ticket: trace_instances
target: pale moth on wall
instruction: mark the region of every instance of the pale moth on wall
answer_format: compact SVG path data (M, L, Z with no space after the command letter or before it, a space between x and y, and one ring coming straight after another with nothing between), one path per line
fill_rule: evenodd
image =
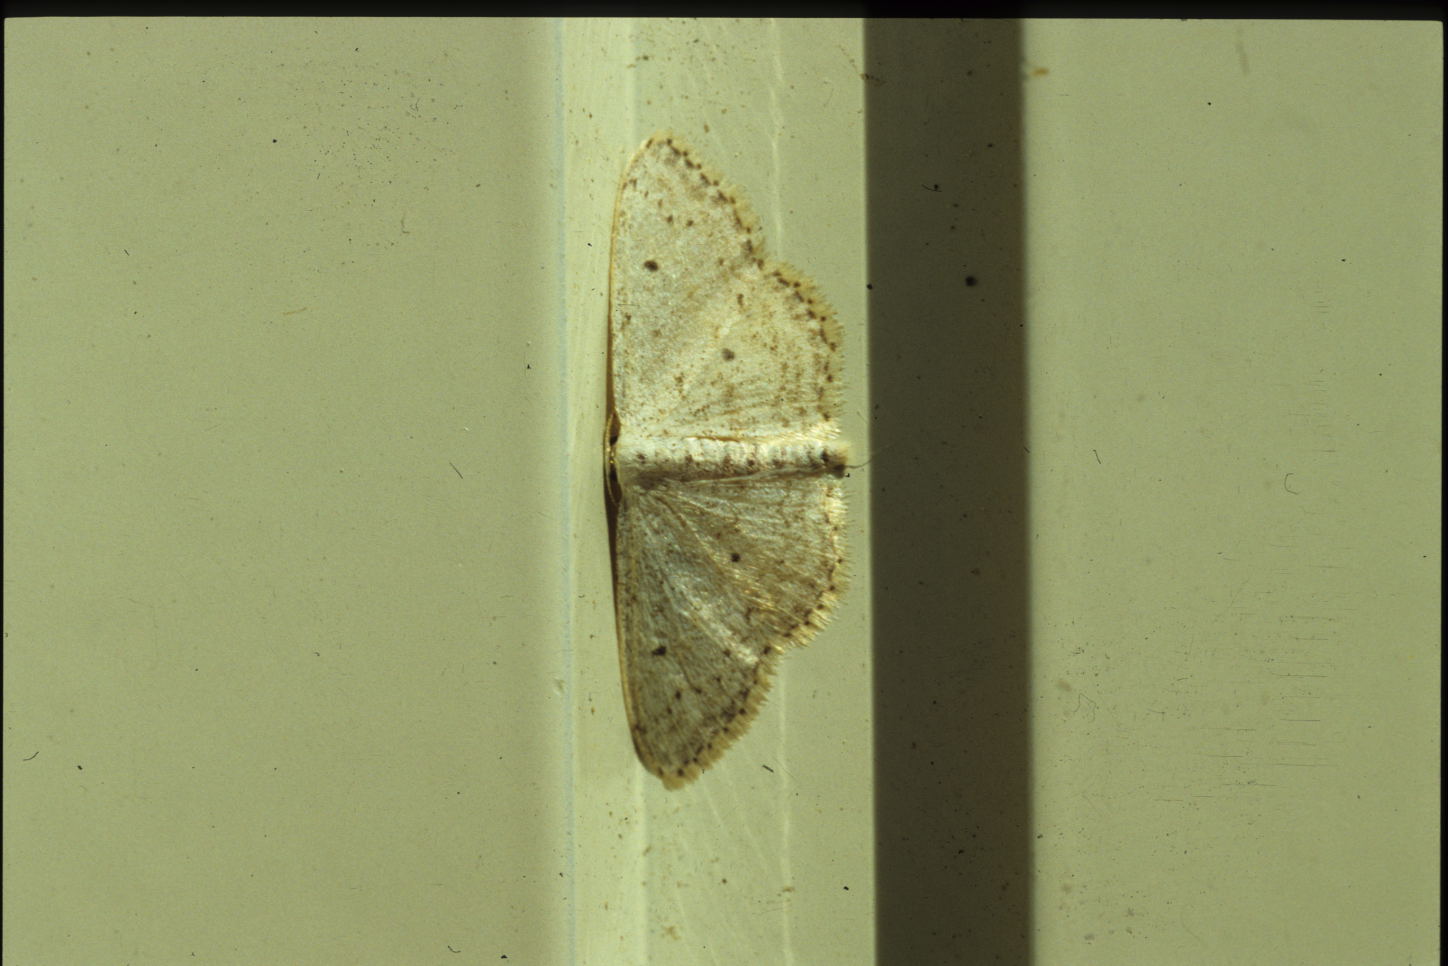
M659 133L645 141L626 166L613 223L610 289L608 481L617 627L626 710L636 752L643 765L672 789L693 780L748 728L763 700L779 657L786 648L807 642L822 624L844 585L843 476L848 452L839 435L841 332L832 311L807 277L766 257L759 225L740 195L675 137Z

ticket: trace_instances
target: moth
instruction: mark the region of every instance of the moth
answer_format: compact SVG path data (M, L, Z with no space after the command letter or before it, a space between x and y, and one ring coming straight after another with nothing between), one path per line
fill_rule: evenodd
M647 139L628 162L617 197L611 242L608 413L605 462L617 629L626 713L638 759L670 789L691 782L745 732L759 710L782 652L812 639L843 590L846 444L840 441L841 329L831 308L805 275L766 256L759 223L740 194L676 137L661 133Z

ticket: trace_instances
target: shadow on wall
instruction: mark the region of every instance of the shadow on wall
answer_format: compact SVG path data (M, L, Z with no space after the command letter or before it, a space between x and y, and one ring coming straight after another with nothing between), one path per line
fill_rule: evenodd
M1031 962L1027 453L1023 285L1020 28L1014 20L976 22L874 21L866 27L872 450L874 641L878 962L883 964Z

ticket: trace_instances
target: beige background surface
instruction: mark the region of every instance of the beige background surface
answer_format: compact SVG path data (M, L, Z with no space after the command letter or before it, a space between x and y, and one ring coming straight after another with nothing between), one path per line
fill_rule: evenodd
M794 962L1425 963L1437 960L1441 386L1441 29L1413 24L328 21L88 21L6 23L4 963ZM693 788L668 794L634 764L619 700L599 466L608 218L623 160L654 127L672 127L747 191L774 251L814 277L840 310L851 377L847 429L866 463L851 476L857 580L830 628L793 656L751 734Z
M565 384L553 86L549 74L516 69L553 56L556 28L546 23L85 20L7 23L5 962L10 963L355 963L545 961L567 944L567 909L566 681L566 449L558 445Z
M1441 386L1441 34L1436 24L1120 24L1040 24L1025 32L1026 89L1027 220L1033 594L1036 957L1042 962L1429 963L1437 960Z

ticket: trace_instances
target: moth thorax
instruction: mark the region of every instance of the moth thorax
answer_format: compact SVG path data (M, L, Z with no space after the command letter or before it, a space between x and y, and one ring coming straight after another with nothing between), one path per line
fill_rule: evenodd
M662 439L625 437L618 440L614 448L614 459L621 485L653 486L666 481L721 480L766 477L786 477L842 475L847 458L846 446L833 439L805 438L737 440L689 437Z

